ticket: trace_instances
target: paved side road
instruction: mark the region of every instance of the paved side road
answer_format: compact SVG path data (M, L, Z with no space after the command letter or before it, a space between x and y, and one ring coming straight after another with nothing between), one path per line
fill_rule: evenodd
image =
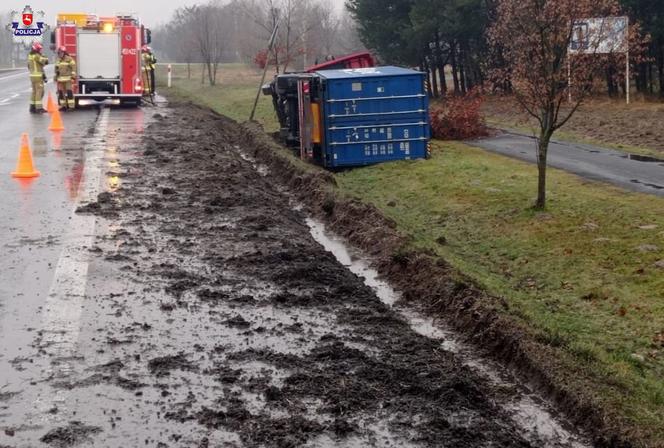
M657 161L647 157L629 154L590 145L556 141L552 141L549 148L548 160L550 166L567 171L587 179L609 183L633 191L664 196L664 160ZM533 163L536 163L536 138L529 136L506 132L494 137L477 140L469 144L486 150Z

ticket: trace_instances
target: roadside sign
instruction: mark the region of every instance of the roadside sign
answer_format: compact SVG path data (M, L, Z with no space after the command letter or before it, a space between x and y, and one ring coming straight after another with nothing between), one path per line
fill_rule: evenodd
M568 70L569 102L572 103L572 93L571 89L572 79L570 58L575 55L625 54L626 60L626 72L625 81L626 103L630 105L630 72L629 49L629 17L619 17L590 18L574 21L568 52Z
M608 17L604 18L592 18L579 20L574 23L572 37L570 42L569 53L574 54L600 54L623 53L628 52L628 37L629 19L626 17Z

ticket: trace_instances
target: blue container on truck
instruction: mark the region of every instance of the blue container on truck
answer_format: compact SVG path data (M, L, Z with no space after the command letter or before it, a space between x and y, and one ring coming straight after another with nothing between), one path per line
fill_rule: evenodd
M427 157L430 137L429 102L425 86L425 73L403 68L387 66L370 68L319 71L315 73L317 80L312 84L320 109L320 144L315 158L326 167L337 168L367 165L398 160L418 159Z

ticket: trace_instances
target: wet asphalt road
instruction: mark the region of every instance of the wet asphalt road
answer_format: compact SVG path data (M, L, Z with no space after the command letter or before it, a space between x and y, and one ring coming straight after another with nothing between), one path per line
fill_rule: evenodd
M103 176L104 170L116 163L114 153L117 145L141 134L144 126L144 113L138 109L104 111L96 107L78 110L74 113L62 114L66 130L56 134L48 131L50 115L34 115L29 113L29 79L26 70L0 71L0 211L0 339L0 428L19 428L28 421L26 414L38 409L41 398L36 395L25 396L21 403L21 411L15 408L10 413L3 404L18 390L50 370L44 366L35 366L36 372L31 378L20 363L35 352L35 333L50 320L56 322L56 330L64 334L61 318L48 315L48 302L61 293L61 283L78 286L78 293L85 292L87 274L72 261L71 250L83 245L85 239L94 238L95 227L76 219L75 208L92 193L100 189L111 190L120 182L117 178ZM36 179L18 180L9 176L16 166L21 135L24 131L29 134L35 166L42 174ZM120 129L127 130L123 138L112 139L109 134ZM13 438L0 432L0 446L5 446ZM101 117L106 117L103 135L96 132ZM53 82L46 85L47 92L54 92ZM75 340L77 332L67 332ZM51 77L52 68L46 71ZM26 446L36 446L34 441Z
M0 74L0 204L0 250L3 255L0 259L0 336L3 341L12 341L12 344L2 344L0 355L0 370L7 381L12 371L6 363L17 356L21 346L31 341L32 336L25 331L25 324L45 300L51 284L54 268L60 256L62 243L77 195L84 164L83 147L69 145L68 136L94 123L97 111L87 111L66 117L67 130L60 135L53 135L47 129L50 117L31 115L28 111L30 87L26 71L17 71ZM9 174L16 166L20 137L23 132L29 133L35 164L42 176L33 180L15 180ZM49 82L48 89L54 88ZM0 388L4 382L0 378Z
M609 183L628 190L657 195L664 196L664 160L654 161L649 158L597 147L590 145L556 141L552 141L549 148L548 158L550 166L567 171L587 179ZM486 150L533 163L536 161L536 141L534 137L512 133L504 133L497 136L471 142L470 144Z
M66 130L60 134L50 133L47 129L50 119L48 115L31 115L28 111L30 88L26 71L0 73L0 189L2 196L0 200L0 245L5 255L0 260L0 270L2 277L0 284L0 307L6 307L9 301L27 297L45 297L50 283L49 272L59 256L58 249L75 201L84 165L84 155L82 146L69 141L69 136L93 124L97 115L97 110L83 111L65 117ZM36 168L41 172L41 177L33 180L16 180L9 175L15 168L19 149L20 137L23 132L29 133ZM53 85L49 82L47 89L52 92Z

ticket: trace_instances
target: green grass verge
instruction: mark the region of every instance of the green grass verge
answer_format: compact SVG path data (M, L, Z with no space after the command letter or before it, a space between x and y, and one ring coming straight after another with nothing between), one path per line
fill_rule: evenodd
M432 160L393 163L347 171L336 176L342 194L373 204L397 223L400 231L413 237L414 247L434 251L491 293L506 298L511 317L533 329L542 341L562 349L576 364L599 379L596 392L600 400L636 424L642 431L655 437L657 447L664 443L664 271L655 265L664 257L664 198L628 192L603 184L584 181L578 177L553 169L549 170L549 204L546 213L532 211L536 187L536 169L532 165L457 143L435 142ZM224 82L217 87L201 86L200 81L176 78L174 92L178 95L212 107L222 114L241 120L246 119L260 77L255 73L251 78L243 66L222 67ZM277 128L270 100L263 96L258 116L269 131Z
M183 64L174 64L173 69L173 86L168 93L210 107L239 122L248 121L261 78L261 72L242 64L224 64L219 67L216 86L210 86L206 77L205 83L201 83L201 64L191 64L191 77L188 76L187 66ZM255 119L264 126L268 132L278 131L278 123L275 116L271 98L260 94ZM163 92L167 91L166 82L166 65L159 65L157 71L157 83L159 90ZM268 75L266 82L270 80L272 75Z
M505 298L510 305L510 314L536 331L543 341L566 350L578 363L616 387L607 388L601 399L664 440L664 429L661 424L664 413L664 348L658 340L664 329L664 270L655 266L664 256L664 199L623 191L603 184L586 182L575 176L554 169L549 172L549 206L545 213L534 212L528 205L534 202L536 171L534 166L457 143L436 142L431 160L388 164L350 171L336 176L342 192L374 205L396 222L401 231L413 237L416 248L433 250L490 292Z

